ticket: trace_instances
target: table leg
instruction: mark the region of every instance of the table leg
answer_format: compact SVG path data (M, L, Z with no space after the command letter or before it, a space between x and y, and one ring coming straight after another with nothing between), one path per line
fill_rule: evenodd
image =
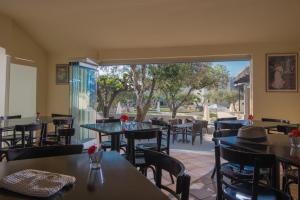
M298 187L298 199L300 199L300 183L299 185L300 181L300 167L298 167L298 185L297 183Z
M111 135L111 139L112 143L111 145L112 145L111 151L112 150L120 152L120 134L115 134Z
M272 186L277 189L280 190L280 163L277 159L276 162L276 163L274 167L273 166L272 175Z
M2 132L3 134L1 127L0 129L0 150L2 147Z

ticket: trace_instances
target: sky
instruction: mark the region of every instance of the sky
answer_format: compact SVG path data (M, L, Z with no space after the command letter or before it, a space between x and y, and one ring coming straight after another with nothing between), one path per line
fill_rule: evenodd
M231 77L235 77L237 75L246 67L250 65L250 61L224 61L220 62L213 62L213 65L218 65L218 64L226 66L226 67L229 72ZM103 71L99 69L100 76L101 74L105 74L109 71Z
M224 61L222 62L213 62L213 65L217 65L220 64L226 66L228 71L229 71L230 75L230 76L234 77L240 73L244 68L250 65L250 61Z

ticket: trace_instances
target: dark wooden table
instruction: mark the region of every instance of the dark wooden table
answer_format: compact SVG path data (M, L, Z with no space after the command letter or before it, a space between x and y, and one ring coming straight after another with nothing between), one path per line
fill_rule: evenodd
M41 136L41 141L46 139L48 123L49 124L53 122L53 119L64 119L67 117L56 117L46 116L42 116L38 119L35 117L30 117L15 119L10 119L0 120L0 148L2 148L2 133L5 131L15 129L13 128L17 125L19 125L36 124L40 124L42 125Z
M280 181L280 161L298 167L298 178L300 178L300 170L299 172L300 166L300 149L296 149L291 147L287 135L277 134L267 134L267 140L263 142L254 142L236 137L237 136L230 137L226 137L218 138L221 144L229 145L230 146L244 150L252 152L271 154L275 155L277 160L276 173L273 174L273 177L276 182L276 185L279 189ZM298 197L300 197L300 188L298 183ZM298 180L300 184L300 179Z
M16 161L12 161L7 163L0 163L0 178L23 169L33 169L42 170L70 175L76 177L76 182L73 187L67 188L48 199L81 200L114 200L125 199L132 200L136 199L149 200L166 200L168 199L158 188L139 172L126 160L122 156L116 152L105 152L103 156L102 165L102 171L103 179L96 179L96 172L90 173L88 154L83 154L33 159ZM12 200L21 199L28 200L33 198L20 195L0 189L0 200Z
M294 124L289 124L278 122L272 122L256 120L253 121L253 124L251 124L250 125L249 120L226 120L222 121L217 121L218 124L239 124L245 126L251 125L266 128L264 129L277 128L278 125L282 126L291 126Z
M162 127L157 125L152 125L151 123L135 122L126 122L128 123L122 125L120 122L113 122L111 123L103 123L89 124L81 125L81 127L91 130L96 131L100 134L103 133L107 135L111 135L112 143L112 150L120 151L120 135L123 134L128 134L131 132L143 130L145 131L148 130L161 130Z

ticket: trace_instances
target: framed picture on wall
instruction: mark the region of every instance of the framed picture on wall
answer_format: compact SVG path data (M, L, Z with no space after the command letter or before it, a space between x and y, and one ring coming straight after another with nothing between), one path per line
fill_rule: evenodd
M275 92L277 91L282 92L297 92L298 90L298 77L297 73L298 69L298 54L296 53L286 53L282 54L267 54L266 57L266 91Z
M57 64L56 67L56 84L60 85L65 84L69 84L69 68L68 64Z

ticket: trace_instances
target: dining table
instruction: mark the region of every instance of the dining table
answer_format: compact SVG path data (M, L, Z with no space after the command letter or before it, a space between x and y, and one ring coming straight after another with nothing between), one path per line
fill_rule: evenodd
M82 199L91 200L99 200L103 199L108 200L113 200L126 199L130 200L134 199L153 200L166 200L169 198L163 193L149 180L117 152L112 151L110 152L104 152L101 161L101 165L100 169L90 169L89 157L87 153L62 156L13 161L0 163L0 179L6 176L24 169L32 169L67 175L75 177L76 180L74 184L65 187L57 193L47 198L41 198L44 200L57 200L55 199L70 200ZM20 199L25 200L29 200L42 199L40 198L35 198L8 191L4 189L0 189L0 200L15 200Z
M216 138L220 143L238 149L245 151L274 155L276 158L276 165L274 169L274 173L272 173L272 179L274 184L279 190L280 186L280 163L288 164L298 168L298 183L300 183L300 149L292 147L289 141L289 137L287 135L279 134L267 134L266 140L255 141L234 136L226 137ZM298 197L300 197L300 184L298 184Z
M103 122L104 123L84 124L80 126L84 128L98 132L99 135L103 134L111 136L111 150L120 151L120 136L123 134L129 134L136 131L158 131L162 129L164 127L157 125L152 125L151 123L143 122L135 122L131 121L123 123L119 122L107 122L109 123Z
M64 119L68 117L57 117L45 116L41 116L39 117L28 117L12 119L1 119L0 122L0 150L2 147L2 136L3 132L10 131L8 130L13 130L16 125L21 125L36 124L40 124L42 128L41 131L40 142L41 142L47 139L47 135L48 125L49 124L53 123L53 119Z
M187 132L189 128L190 130L193 126L193 123L192 122L188 122L186 123L178 124L174 124L173 127L177 129L180 129L182 132L182 141L183 143L187 143L191 142L186 138L187 136Z

